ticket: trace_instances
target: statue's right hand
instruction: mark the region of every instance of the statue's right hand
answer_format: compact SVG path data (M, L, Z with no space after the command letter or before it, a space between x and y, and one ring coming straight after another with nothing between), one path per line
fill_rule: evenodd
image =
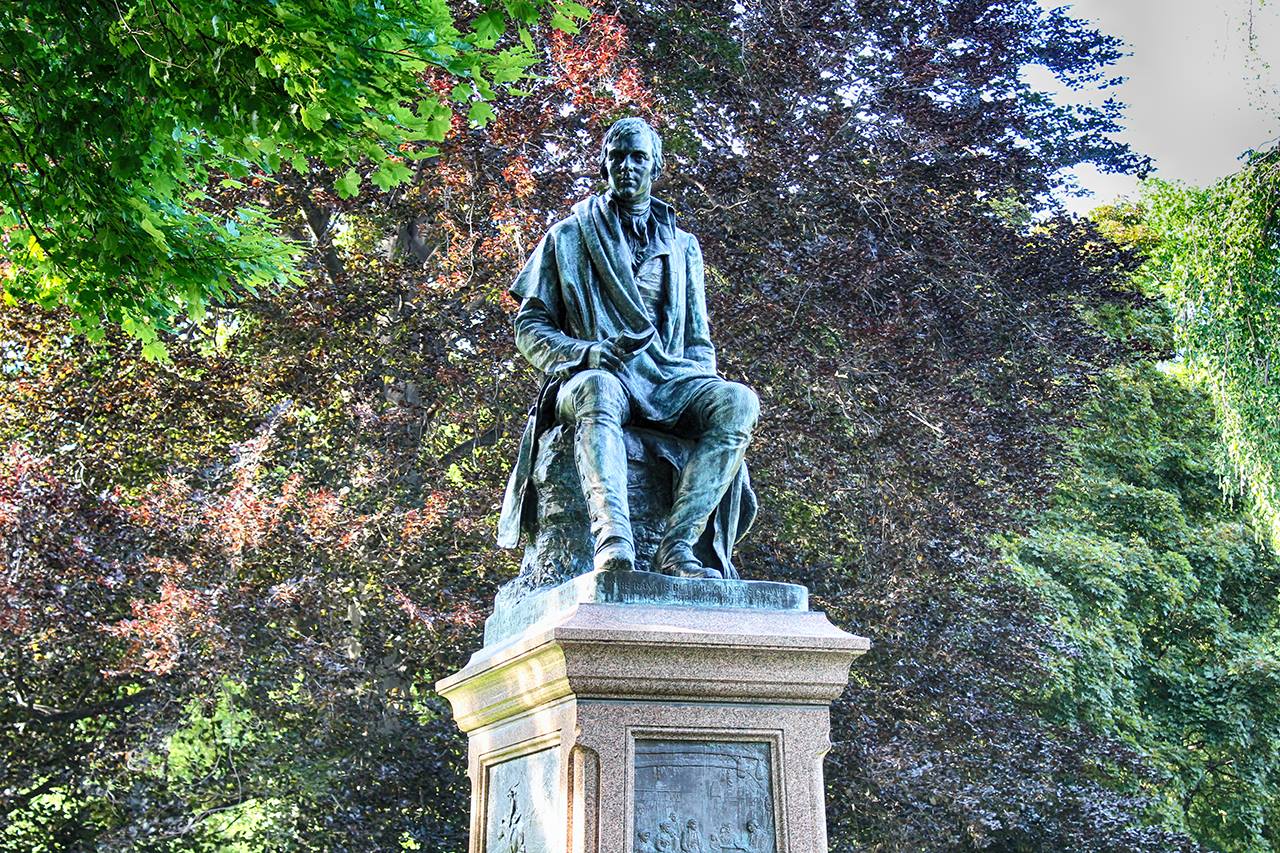
M592 345L588 351L587 367L591 369L603 369L615 373L622 369L624 353L613 340L605 340Z

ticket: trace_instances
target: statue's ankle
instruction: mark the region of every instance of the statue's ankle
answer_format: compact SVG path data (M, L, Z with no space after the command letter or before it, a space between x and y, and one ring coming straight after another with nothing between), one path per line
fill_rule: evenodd
M680 541L664 541L659 548L654 560L657 570L669 575L680 577L704 579L718 579L723 577L718 570L704 565L695 555L690 544Z
M594 557L593 566L596 571L632 571L635 567L635 554L634 547L630 541L620 536L614 536L606 539L597 546Z

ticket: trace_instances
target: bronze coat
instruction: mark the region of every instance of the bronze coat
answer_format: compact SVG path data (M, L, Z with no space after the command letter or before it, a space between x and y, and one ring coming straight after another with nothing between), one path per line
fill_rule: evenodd
M653 329L632 275L632 256L617 216L604 196L593 196L574 205L572 215L554 225L532 253L509 291L523 303L515 321L518 349L547 376L529 418L506 490L498 530L498 545L515 548L522 529L532 534L534 522L531 475L538 437L555 422L555 401L560 382L584 366L591 344L622 334L642 335ZM718 379L705 302L703 261L696 238L676 226L672 207L654 198L652 208L659 234L653 254L666 252L663 316L655 338L645 349L628 359L619 376L632 400L634 417L669 430L699 388ZM756 503L744 464L713 518L711 547L727 577L733 572L729 557L733 544L744 535L754 519ZM663 454L678 469L683 463L682 453Z

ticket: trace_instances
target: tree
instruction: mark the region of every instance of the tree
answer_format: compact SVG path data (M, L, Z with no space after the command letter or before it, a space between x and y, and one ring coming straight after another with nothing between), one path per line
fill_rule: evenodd
M1114 370L1100 382L1098 398L1085 409L1065 448L1073 466L1055 488L1049 509L1037 517L1031 531L1006 543L1006 553L1028 587L1050 604L1049 617L1065 637L1041 700L1049 718L1122 738L1163 773L1153 788L1153 817L1192 835L1208 849L1241 852L1274 848L1280 841L1280 711L1274 699L1280 684L1280 665L1273 639L1280 626L1280 558L1263 543L1242 509L1232 506L1219 487L1219 463L1224 452L1209 398L1189 371L1146 363Z
M412 173L407 161L433 156L457 106L478 126L493 116L487 100L522 77L537 57L528 29L550 8L553 23L568 28L585 11L575 3L513 2L476 9L466 33L457 28L445 0L356 3L174 0L161 4L137 1L107 4L23 3L0 10L0 150L4 173L0 185L0 249L5 299L69 307L74 328L100 341L104 323L124 327L154 357L165 352L161 333L183 317L199 323L207 307L265 286L297 281L297 250L261 207L218 192L308 171L316 163L335 172L338 194L353 197L366 178L382 191L403 183ZM502 38L510 24L520 38Z
M466 791L462 755L445 707L405 679L407 646L428 657L478 620L425 603L451 565L425 537L444 522L442 506L384 512L376 518L354 512L333 489L306 487L299 474L273 484L263 464L290 409L282 406L252 439L239 446L226 473L196 485L178 478L159 479L134 499L93 493L58 476L50 462L13 449L0 460L0 536L7 558L0 576L0 660L6 700L0 712L0 749L4 756L0 850L137 850L392 849L415 837L430 838L433 850L459 850L465 838Z
M1248 500L1274 543L1280 543L1280 181L1280 148L1252 156L1243 170L1204 190L1150 180L1144 187L1140 218L1152 233L1147 246L1149 259L1141 274L1145 286L1168 301L1176 314L1179 350L1204 378L1213 397L1228 454L1223 471Z

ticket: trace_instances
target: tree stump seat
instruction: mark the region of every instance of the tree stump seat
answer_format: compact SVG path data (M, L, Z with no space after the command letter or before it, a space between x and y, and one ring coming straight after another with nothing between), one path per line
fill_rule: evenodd
M574 456L573 428L557 424L539 437L532 477L535 504L536 532L526 545L519 574L499 592L499 602L515 600L534 590L553 586L593 570L594 542ZM653 570L653 559L671 508L679 471L694 442L654 429L626 425L623 430L628 462L628 495L638 570ZM702 558L710 560L709 541L703 541L695 551Z

